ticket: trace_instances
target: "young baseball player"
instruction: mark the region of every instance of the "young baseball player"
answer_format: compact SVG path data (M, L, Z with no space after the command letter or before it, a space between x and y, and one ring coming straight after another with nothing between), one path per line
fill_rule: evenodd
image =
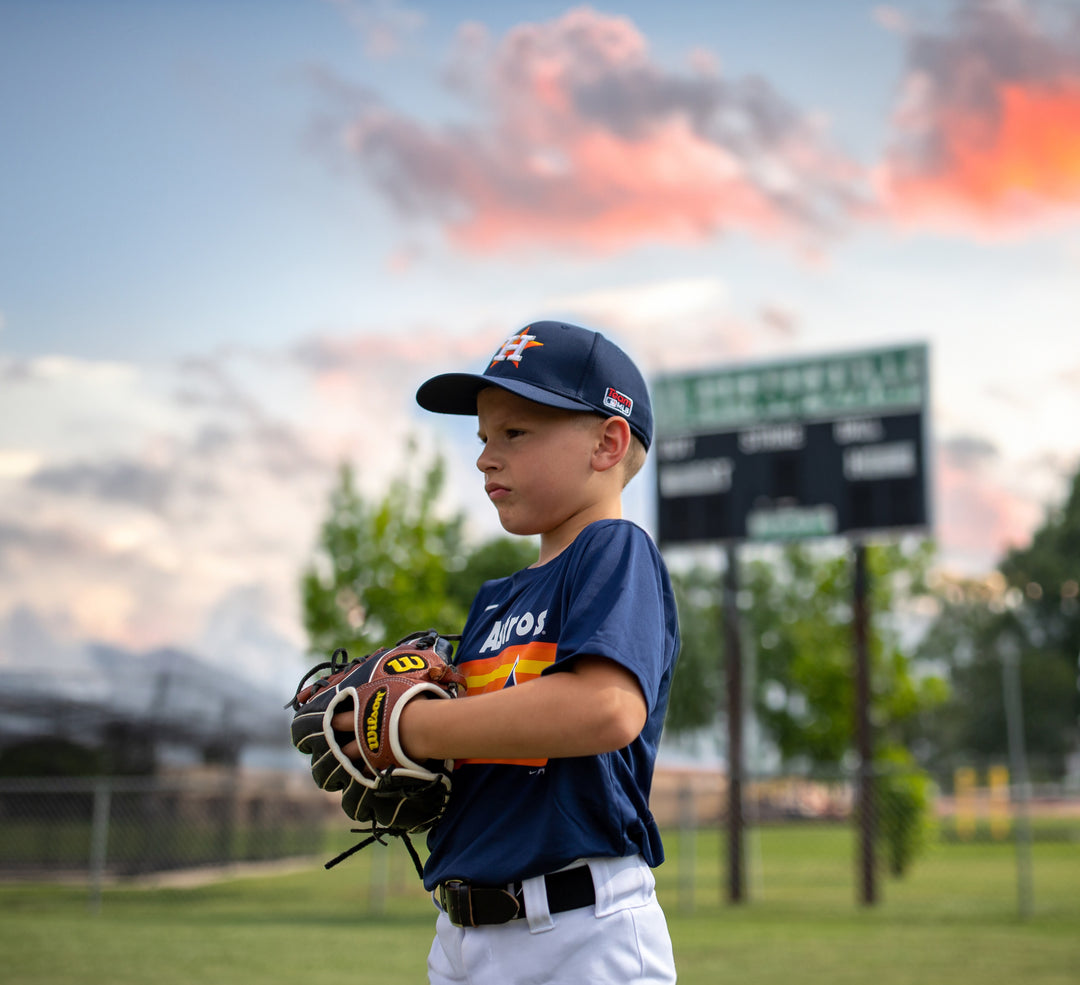
M663 861L663 848L647 800L679 642L675 603L665 564L647 533L621 516L622 489L642 465L654 431L647 385L631 359L603 335L572 325L546 321L533 324L505 340L481 374L455 373L436 376L418 389L418 404L437 413L476 415L481 449L476 463L503 527L512 534L539 535L539 558L531 567L483 586L470 610L455 661L468 679L464 701L411 701L401 714L400 737L410 757L457 760L448 812L429 834L424 880L440 910L428 964L431 985L511 985L515 983L670 983L676 980L671 944L651 869Z

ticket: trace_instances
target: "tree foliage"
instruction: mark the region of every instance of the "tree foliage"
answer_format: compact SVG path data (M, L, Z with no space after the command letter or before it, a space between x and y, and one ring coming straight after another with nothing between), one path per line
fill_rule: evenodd
M498 536L474 549L466 542L464 516L459 512L444 514L439 507L445 481L444 463L437 458L425 472L412 471L393 480L382 498L372 501L358 491L352 466L342 465L320 533L314 558L301 575L304 621L312 653L326 656L339 646L359 655L393 643L412 632L433 628L447 634L460 633L471 601L484 580L507 575L535 560L537 550L531 541Z
M907 872L915 859L927 847L933 826L932 796L933 784L928 774L918 767L909 751L896 746L891 746L882 751L877 758L878 772L876 790L879 839L885 850L885 863L890 874L899 878Z
M338 485L331 494L329 513L321 528L318 553L301 578L306 627L312 651L325 654L341 646L363 654L415 631L433 627L445 633L459 632L466 612L448 594L451 576L463 567L462 515L439 516L435 505L444 483L443 463L437 460L425 473L402 476L392 482L381 500L369 503L358 490L351 466L341 466Z
M684 572L672 572L672 582L679 614L681 646L675 673L671 684L665 728L673 733L682 733L706 727L715 721L719 711L723 685L722 674L722 624L720 612L719 585L715 573L700 564Z
M755 719L787 768L831 771L847 765L853 751L855 714L852 555L819 546L792 545L762 552L739 566L738 615L745 659L744 674ZM871 716L876 737L874 762L881 815L890 814L879 832L892 874L902 875L925 844L929 821L931 783L909 750L911 723L944 701L948 692L944 680L918 667L900 631L899 609L925 594L931 547L924 543L894 543L868 547L870 628ZM697 567L674 576L684 646L672 689L668 727L675 733L717 721L724 698L722 627L719 574Z
M852 560L850 552L796 544L762 553L740 564L740 625L748 664L753 666L752 710L785 764L832 768L842 763L851 748L854 725ZM944 680L916 669L909 646L902 641L897 608L926 593L926 575L931 555L928 544L877 544L867 548L870 573L872 719L883 744L905 745L907 722L945 700ZM669 727L677 732L706 725L723 704L720 592L720 574L698 568L674 575L684 646L674 685Z
M998 568L1021 605L1014 607L1022 630L1020 634L1023 661L1032 665L1024 677L1052 684L1052 695L1041 695L1040 708L1054 707L1058 721L1056 742L1063 750L1077 746L1080 720L1080 690L1077 686L1077 673L1080 656L1080 473L1078 469L1063 506L1050 511L1027 548L1011 550ZM1041 667L1040 655L1047 661Z
M1045 779L1059 779L1066 771L1066 757L1077 746L1080 694L1077 690L1077 661L1080 643L1080 472L1076 474L1063 507L1051 510L1027 547L1011 550L988 579L949 580L938 593L939 614L921 644L921 655L946 667L954 688L951 702L924 723L933 765L945 771L960 765L981 765L1008 758L1002 660L1013 657L1018 660L1025 745L1033 773Z
M451 600L457 605L467 610L473 599L484 582L502 577L526 567L535 562L538 556L538 547L535 538L496 536L467 552L463 568L449 581L448 590Z

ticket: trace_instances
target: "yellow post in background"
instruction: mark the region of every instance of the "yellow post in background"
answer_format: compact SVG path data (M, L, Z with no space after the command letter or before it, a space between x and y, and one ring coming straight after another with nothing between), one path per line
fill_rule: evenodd
M954 772L954 785L955 807L954 822L957 837L962 840L969 840L974 837L976 829L976 806L975 801L976 773L973 767L959 767Z
M990 768L988 774L989 796L989 819L991 836L996 840L1002 840L1010 836L1011 829L1011 808L1009 770L1005 765L995 765Z

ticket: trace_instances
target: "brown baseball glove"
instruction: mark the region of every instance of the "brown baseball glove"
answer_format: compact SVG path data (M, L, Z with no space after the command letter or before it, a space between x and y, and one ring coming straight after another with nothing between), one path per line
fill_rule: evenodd
M329 661L314 666L301 680L290 706L295 712L291 727L292 743L299 751L310 756L312 777L320 788L341 793L341 806L349 817L365 826L352 830L370 837L325 864L329 868L385 835L402 838L419 873L423 868L408 836L433 826L444 813L450 791L453 760L413 761L402 748L398 734L399 715L408 702L417 699L453 699L464 686L464 677L451 663L453 652L452 639L431 630L406 637L393 647L380 649L367 657L350 661L344 648L336 650ZM333 728L332 718L351 711L352 727L347 733ZM342 748L355 739L361 754L356 760L345 755Z

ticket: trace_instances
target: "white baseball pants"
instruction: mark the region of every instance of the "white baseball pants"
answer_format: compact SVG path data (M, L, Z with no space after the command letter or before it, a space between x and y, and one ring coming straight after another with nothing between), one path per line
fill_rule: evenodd
M428 957L429 985L674 985L676 978L672 948L665 917L656 897L654 875L641 857L587 859L596 891L596 904L551 915L542 877L523 881L527 916L502 924L463 929L452 925L444 912L439 912L435 938Z

